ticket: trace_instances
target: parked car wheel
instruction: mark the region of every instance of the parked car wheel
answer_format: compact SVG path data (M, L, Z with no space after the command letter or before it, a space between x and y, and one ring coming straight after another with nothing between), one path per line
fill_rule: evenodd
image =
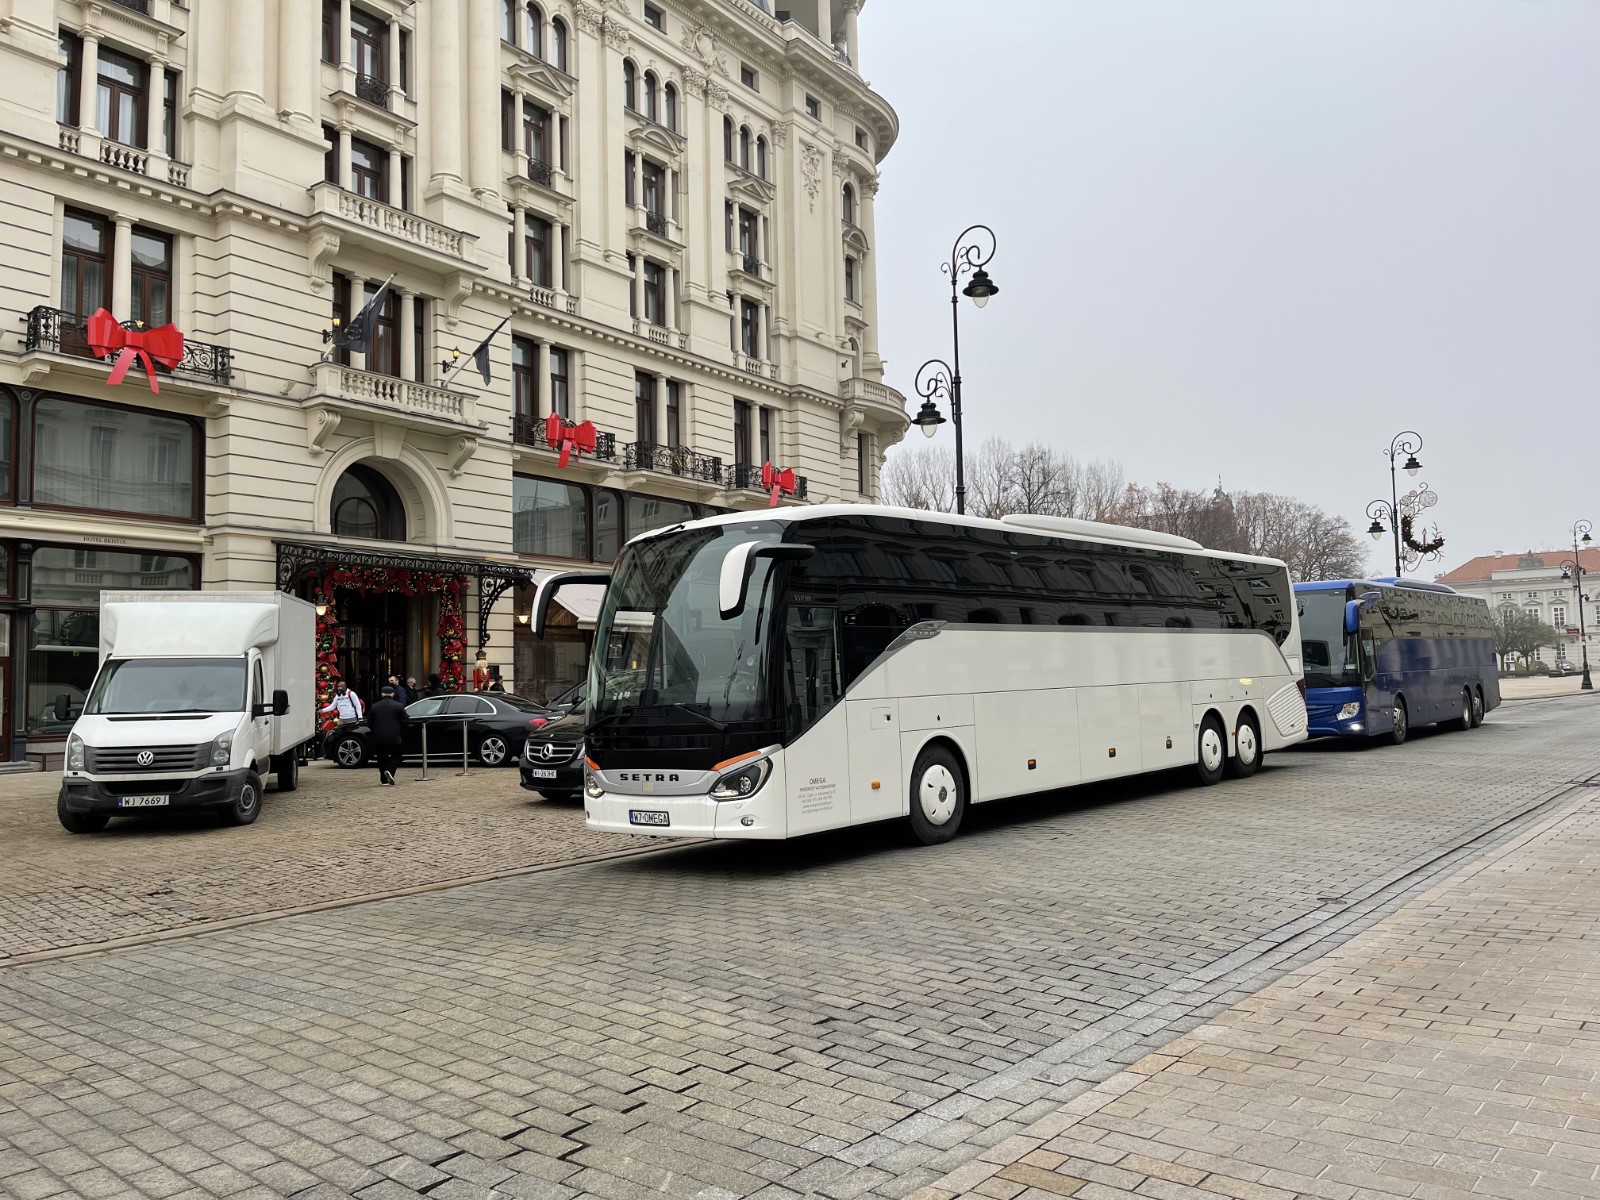
M360 767L366 762L368 755L366 745L361 739L351 736L345 736L335 741L329 749L328 755L338 767L348 769Z
M496 767L503 765L513 757L507 739L500 734L490 734L483 737L478 743L477 756L485 766Z

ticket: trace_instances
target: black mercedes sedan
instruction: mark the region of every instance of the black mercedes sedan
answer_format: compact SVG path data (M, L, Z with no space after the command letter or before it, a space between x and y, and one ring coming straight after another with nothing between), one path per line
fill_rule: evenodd
M517 763L529 736L558 716L550 708L516 695L500 693L470 693L426 697L408 706L403 756L406 761L421 761L425 735L429 763L460 763L464 753L481 765L493 767ZM366 721L345 722L329 732L324 741L324 755L341 768L355 768L376 763L369 730Z
M585 762L584 731L586 719L585 707L581 700L568 714L538 728L527 738L519 767L521 787L537 792L548 800L569 801L579 798L583 786Z

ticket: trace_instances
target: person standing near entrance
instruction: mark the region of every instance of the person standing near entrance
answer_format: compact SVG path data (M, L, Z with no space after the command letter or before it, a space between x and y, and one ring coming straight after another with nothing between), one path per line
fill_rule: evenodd
M396 698L396 688L392 685L384 685L379 701L373 705L368 717L368 725L378 767L381 785L395 786L402 753L404 731L408 718L405 708Z
M388 683L393 690L394 699L403 707L412 702L414 698L409 691L401 682L398 676L392 674L388 679Z
M360 720L365 714L365 707L360 698L354 691L350 690L344 680L340 679L336 684L335 692L328 704L321 709L321 713L334 713L340 722Z
M425 695L432 696L438 696L445 695L447 691L442 681L441 676L437 673L433 673L429 675L429 684Z

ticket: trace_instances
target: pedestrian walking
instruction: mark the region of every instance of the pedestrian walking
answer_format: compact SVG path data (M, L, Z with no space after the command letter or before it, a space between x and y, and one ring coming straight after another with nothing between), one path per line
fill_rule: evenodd
M393 698L403 707L409 705L415 698L396 675L391 675L388 679L389 686L393 688Z
M401 760L405 726L409 719L405 708L396 698L395 685L384 685L380 700L373 705L368 720L370 736L378 766L381 785L395 786Z
M359 696L341 679L336 684L335 691L329 703L321 709L322 714L334 713L340 722L361 720L365 713L365 708Z

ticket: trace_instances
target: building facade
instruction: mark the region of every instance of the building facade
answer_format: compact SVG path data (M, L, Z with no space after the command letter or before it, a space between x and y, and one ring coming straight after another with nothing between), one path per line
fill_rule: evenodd
M1535 651L1535 661L1580 663L1583 656L1582 644L1600 627L1596 611L1600 583L1591 582L1587 576L1600 580L1600 550L1586 549L1579 551L1578 564L1582 573L1574 579L1572 549L1507 555L1500 552L1476 557L1436 580L1464 593L1483 598L1492 609L1512 604L1551 626L1559 636L1555 644ZM1500 665L1507 670L1515 666L1514 656L1507 656ZM1584 598L1581 622L1578 600L1579 586Z
M449 676L485 662L530 696L547 694L580 675L594 600L572 589L543 642L526 635L530 586L539 571L609 563L628 536L709 511L875 497L883 454L908 428L903 397L884 385L876 334L874 197L898 119L859 75L858 0L795 0L779 14L748 0L8 0L0 26L0 214L9 261L0 281L0 686L2 759L49 752L65 732L50 710L60 693L79 704L96 665L99 591L115 587L286 588L320 602L325 669L369 689L389 673ZM342 344L363 311L373 322L365 352Z

